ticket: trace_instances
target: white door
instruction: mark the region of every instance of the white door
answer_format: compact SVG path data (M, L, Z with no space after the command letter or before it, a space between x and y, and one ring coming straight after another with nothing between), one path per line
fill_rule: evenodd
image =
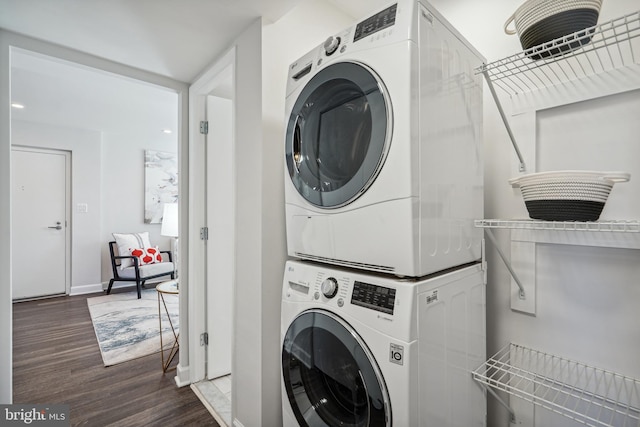
M222 96L207 96L206 114L209 125L209 132L206 139L207 194L206 219L209 231L207 247L207 327L209 338L207 358L207 377L211 379L231 374L232 351L234 266L235 254L234 237L235 233L234 216L235 203L232 179L234 175L233 168L232 119L233 100Z
M69 199L70 153L51 150L37 150L13 147L12 152L12 190L11 197L12 231L12 299L19 299L68 293L68 286L70 276L68 263L70 251L68 225Z

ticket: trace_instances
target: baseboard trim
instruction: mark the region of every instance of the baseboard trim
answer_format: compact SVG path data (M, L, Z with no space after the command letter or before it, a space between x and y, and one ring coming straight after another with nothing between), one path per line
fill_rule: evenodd
M102 282L97 284L93 284L76 286L72 286L69 293L69 296L82 295L86 294L103 292L104 290Z
M177 387L182 387L187 386L191 384L189 367L184 367L179 363L176 368L176 376L174 377Z
M92 293L97 293L106 291L108 287L108 282L103 282L105 283L72 286L69 293L69 296L82 295ZM114 282L112 289L131 288L135 290L136 286L134 282ZM150 289L150 288L164 281L162 280L158 280L156 281L150 281L146 282L144 288Z

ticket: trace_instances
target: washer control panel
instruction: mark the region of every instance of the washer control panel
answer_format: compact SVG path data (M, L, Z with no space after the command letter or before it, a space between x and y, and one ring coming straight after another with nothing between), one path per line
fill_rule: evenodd
M388 314L394 314L396 290L392 288L385 287L358 281L355 280L351 299L351 303L357 305L379 311Z
M382 285L345 271L333 270L322 268L307 268L290 264L290 273L287 278L284 296L285 299L296 301L313 301L319 303L328 304L340 308L347 306L356 306L393 316L396 303L396 288Z

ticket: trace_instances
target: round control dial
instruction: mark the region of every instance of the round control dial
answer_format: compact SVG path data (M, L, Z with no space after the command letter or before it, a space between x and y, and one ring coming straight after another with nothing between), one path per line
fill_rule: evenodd
M325 50L326 55L329 56L333 54L338 48L340 44L341 41L340 37L336 37L330 36L325 41L323 46Z
M331 277L323 281L321 285L321 291L323 295L327 298L332 298L337 294L338 290L338 284L336 279Z

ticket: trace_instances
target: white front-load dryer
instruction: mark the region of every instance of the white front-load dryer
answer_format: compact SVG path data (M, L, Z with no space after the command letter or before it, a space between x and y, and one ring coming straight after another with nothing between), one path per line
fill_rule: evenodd
M484 272L477 263L422 279L400 279L385 275L320 264L308 261L287 261L283 283L281 329L281 378L284 427L354 426L359 427L397 426L444 427L485 427L486 399L481 387L473 383L471 372L485 361L485 289Z
M421 0L401 0L387 8L331 37L290 66L286 94L285 177L285 202L288 254L294 257L405 276L418 277L479 259L481 255L482 230L474 227L473 220L483 217L482 104L482 80L473 70L484 62L482 56L429 5Z

